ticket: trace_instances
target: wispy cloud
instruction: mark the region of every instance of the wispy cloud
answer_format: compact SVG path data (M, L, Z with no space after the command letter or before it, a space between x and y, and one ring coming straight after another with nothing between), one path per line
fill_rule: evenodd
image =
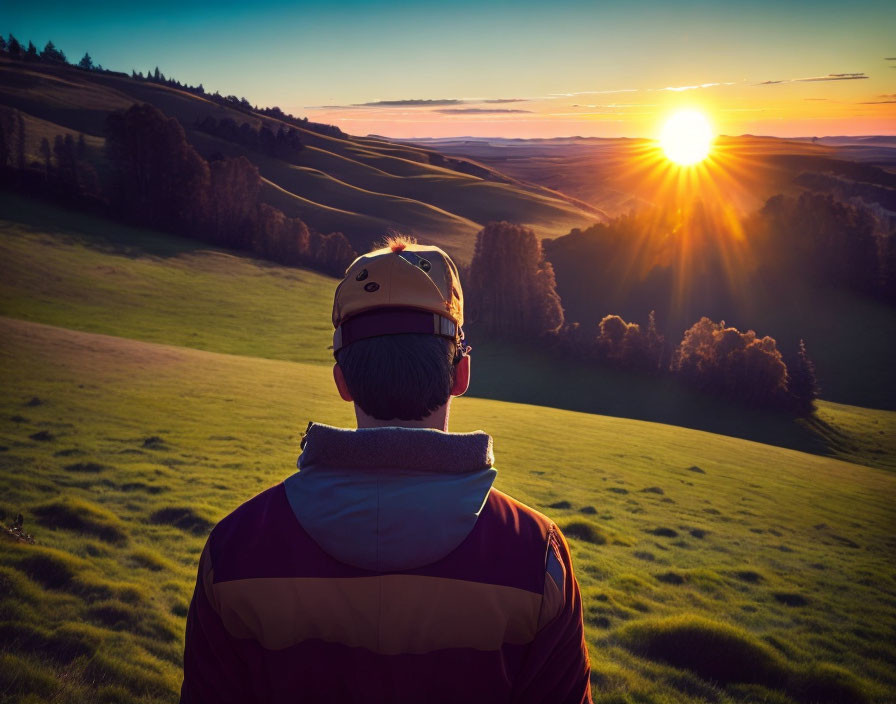
M548 98L571 97L582 95L600 95L607 94L626 93L637 92L639 89L617 89L611 90L589 91L583 91L564 93L554 93L549 95Z
M487 99L481 102L487 103L496 104L510 103L523 102L527 102L529 99L519 98L501 98L497 99ZM475 102L474 100L470 102Z
M854 80L860 80L870 78L863 72L861 73L845 73L829 74L825 76L792 79L796 82L808 82L831 81Z
M702 89L724 85L734 85L734 82L711 82L697 85L679 86L670 86L660 89L661 90L676 92L680 92L698 89Z
M896 103L896 93L893 94L884 94L877 96L880 100L868 101L862 102L858 104L887 104Z
M870 77L863 72L855 73L834 73L823 76L819 76L798 78L777 80L769 80L763 81L753 85L773 85L796 82L813 82L836 81L869 79Z
M469 108L447 108L434 110L433 112L444 114L509 114L530 113L533 111L521 109L493 108L481 108L471 107Z
M383 100L353 104L349 107L431 107L462 104L465 101L458 99L406 99L404 100Z

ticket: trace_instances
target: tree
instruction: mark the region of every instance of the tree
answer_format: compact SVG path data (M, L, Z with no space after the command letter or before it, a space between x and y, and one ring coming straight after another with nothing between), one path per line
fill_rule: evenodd
M468 281L469 320L498 335L513 337L532 334L537 335L556 331L563 325L563 310L557 293L553 269L544 258L541 246L532 230L506 222L492 222L478 233Z
M169 118L150 104L137 104L127 110L110 113L106 123L106 152L113 169L113 205L124 218L178 232L195 235L207 222L210 177L208 164L187 141L182 127L175 118Z
M253 247L256 239L249 221L255 216L261 185L261 179L257 168L243 156L233 159L224 159L213 161L209 164L210 174L210 234L212 241L225 246L247 249ZM307 252L307 232L305 247ZM257 249L263 253L264 249Z
M702 389L757 405L783 405L787 397L787 368L773 338L767 336L760 339L752 329L743 333L732 327L727 327L723 321L717 324L705 316L685 332L672 367L682 379Z
M94 70L94 65L89 53L85 52L85 54L79 62L78 67L85 70Z
M810 415L814 410L814 401L819 397L820 391L817 380L814 362L809 358L804 340L801 339L796 354L790 357L787 362L788 379L787 388L792 401L795 411L801 415Z
M46 137L43 137L40 144L39 152L44 161L44 166L45 176L49 179L51 173L52 167L51 157L52 153L49 141Z
M43 50L40 54L40 58L45 61L52 63L66 63L66 55L54 45L52 41L48 41Z
M19 41L11 34L9 36L8 49L8 53L11 58L16 59L21 59L23 56L23 50L21 45Z
M25 124L22 112L13 108L0 107L0 172L17 171L22 172L25 168Z
M29 41L27 49L25 51L24 57L26 61L37 61L39 58L39 56L36 48L32 41Z
M342 232L333 232L326 235L315 232L311 233L310 253L312 260L321 270L336 276L342 276L350 263L356 256L356 252Z
M153 80L158 81L162 80L161 79L161 74L159 69L156 65L153 75Z
M8 44L7 42L1 34L0 37L0 53L7 53L8 51Z

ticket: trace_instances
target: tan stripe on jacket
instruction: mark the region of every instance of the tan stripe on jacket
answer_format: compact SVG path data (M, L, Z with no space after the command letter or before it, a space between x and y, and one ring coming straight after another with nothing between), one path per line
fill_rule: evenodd
M526 644L534 639L538 626L543 596L519 588L438 577L393 574L379 576L348 578L257 578L223 582L213 585L214 602L226 628L234 637L255 639L265 648L273 650L283 649L309 639L366 648L380 654L420 654L447 648L471 648L484 651L499 650L503 644Z

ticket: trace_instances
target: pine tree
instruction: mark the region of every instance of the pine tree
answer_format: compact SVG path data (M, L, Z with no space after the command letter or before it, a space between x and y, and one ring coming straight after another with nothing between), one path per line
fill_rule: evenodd
M158 81L162 80L160 71L159 70L158 66L156 66L153 75L153 80Z
M0 35L0 53L6 53L8 50L8 45L5 39L4 39L2 35Z
M28 46L25 52L24 58L29 61L34 61L38 60L39 56L36 48L33 42L29 41Z
M92 60L89 53L85 52L85 54L78 64L78 67L85 70L92 70L95 68Z
M66 56L62 51L56 48L52 41L48 41L40 55L40 58L45 61L53 63L66 63Z
M23 50L21 45L17 39L10 33L8 44L8 52L10 56L15 59L20 59L23 55Z

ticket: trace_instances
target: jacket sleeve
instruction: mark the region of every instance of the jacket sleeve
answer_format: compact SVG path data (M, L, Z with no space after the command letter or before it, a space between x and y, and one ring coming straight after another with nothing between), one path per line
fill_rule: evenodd
M583 615L580 590L574 574L568 544L558 527L552 526L545 563L545 588L536 637L530 647L514 689L513 703L522 704L591 704L590 677L590 661L584 636Z
M237 642L224 627L216 606L213 591L213 568L208 542L200 559L197 580L187 618L184 657L184 676L180 699L180 704L226 704L233 701L242 704L252 701L248 668L237 648Z

